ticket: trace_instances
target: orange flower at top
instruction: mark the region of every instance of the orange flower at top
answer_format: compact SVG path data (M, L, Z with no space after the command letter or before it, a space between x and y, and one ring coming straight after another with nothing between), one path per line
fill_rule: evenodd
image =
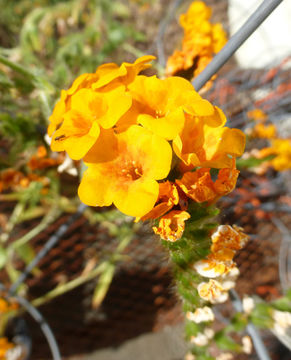
M84 135L84 133L88 133L88 126L95 120L100 117L95 113L97 118L92 120L93 107L97 108L101 105L102 118L101 126L104 121L105 111L106 107L110 106L113 102L117 101L116 108L118 115L114 115L114 122L118 121L117 116L121 117L124 113L124 108L129 108L131 104L128 94L125 95L126 86L133 81L139 72L151 66L147 63L156 57L150 56L143 56L135 61L133 64L128 63L124 63L120 66L112 63L102 65L96 69L96 73L89 73L80 75L73 83L71 87L67 90L62 90L61 94L61 98L57 103L49 119L50 123L48 130L49 136L52 136L58 127L63 123L65 115L72 109L71 103L72 97L82 90L88 90L87 94L90 98L80 108L81 114L76 115L76 103L79 100L74 99L75 105L73 105L74 115L71 120L74 124L75 132L69 135L75 137ZM116 92L108 96L104 95L103 98L100 93L112 92L117 87L122 87ZM95 139L97 138L98 128L92 130ZM69 120L67 115L67 119L64 128L67 129ZM83 127L81 121L84 114L85 115ZM119 105L123 103L123 108L118 109ZM117 100L119 95L121 95L120 101ZM65 134L58 134L55 138ZM63 151L65 146L60 145ZM95 96L90 91L94 91ZM95 102L96 99L96 105L91 104ZM93 141L89 138L89 143ZM98 91L99 96L95 95ZM110 117L111 114L106 114Z
M221 24L210 24L211 11L210 7L208 7L201 1L194 1L190 6L186 14L182 14L180 17L180 23L184 30L184 36L181 51L177 50L168 58L166 69L166 75L171 76L181 72L181 75L189 76L193 77L202 71L215 54L220 51L227 41L226 34L221 25ZM193 66L193 74L183 73L184 70L192 69Z
M159 191L159 186L157 181L166 178L170 170L171 165L172 153L171 148L167 141L153 134L149 131L137 125L133 125L126 131L115 136L117 140L117 152L115 157L111 160L98 163L88 163L88 168L85 172L78 191L81 201L88 205L95 206L108 206L113 203L119 210L128 215L139 217L143 216L153 208L158 197ZM103 148L103 152L109 152L113 150Z
M202 99L198 93L194 89L190 82L179 77L171 77L164 80L160 80L154 76L150 77L138 76L134 82L128 86L133 98L137 102L138 110L139 114L137 118L137 122L154 133L168 140L175 138L182 129L184 125L184 109L189 112L188 107L193 112L206 112L206 114L214 112L214 107L207 101Z

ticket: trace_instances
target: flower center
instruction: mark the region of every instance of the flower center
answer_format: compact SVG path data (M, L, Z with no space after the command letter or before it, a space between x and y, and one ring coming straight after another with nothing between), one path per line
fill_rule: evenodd
M129 160L131 161L126 160L123 164L124 165L122 168L121 172L123 177L128 181L134 181L139 179L143 174L142 167L134 160Z

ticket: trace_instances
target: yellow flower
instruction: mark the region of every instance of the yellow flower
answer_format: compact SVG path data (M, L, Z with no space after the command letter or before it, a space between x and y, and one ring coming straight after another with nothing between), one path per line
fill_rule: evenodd
M190 6L186 14L182 14L180 17L180 23L184 30L184 36L182 44L182 50L176 50L170 58L168 59L166 67L166 75L169 76L180 73L180 75L189 78L189 79L201 72L213 58L213 55L220 51L227 41L226 33L223 29L221 24L211 24L209 20L211 16L211 9L205 5L202 1L195 1ZM212 82L208 82L208 87Z
M125 91L125 86L120 86L109 92L101 93L97 93L90 89L81 89L76 94L71 97L70 106L70 110L64 114L64 121L60 127L53 135L51 147L53 151L67 151L68 155L74 160L78 160L84 157L99 137L100 131L100 127L107 129L112 128L120 118L131 106L131 97Z
M128 63L124 63L119 66L113 63L105 64L98 67L95 73L86 73L79 76L68 90L61 90L61 98L56 104L52 114L49 119L50 123L48 130L48 134L50 137L63 121L63 118L66 112L70 110L71 97L77 93L80 89L92 89L96 92L103 92L110 91L121 85L127 85L134 80L135 76L141 71L151 66L152 65L146 63L156 58L153 56L143 56L135 61L133 64Z
M172 154L171 148L167 141L153 134L149 131L137 125L133 125L126 131L120 134L115 135L117 140L117 148L116 157L111 160L98 163L88 163L88 168L85 172L78 191L81 201L88 205L95 206L108 206L113 203L121 212L132 216L141 217L150 211L154 206L159 194L159 186L156 180L161 180L167 177L170 170ZM103 147L103 152L112 151Z
M252 120L256 120L261 121L263 122L267 120L268 117L267 114L260 109L254 109L247 112L247 117Z
M291 168L291 140L289 139L276 139L272 141L272 147L275 151L276 156L272 161L271 159L271 164L274 168L275 170L280 171L286 170Z
M266 125L262 123L257 123L252 130L251 135L253 137L270 139L275 138L277 132L276 128L277 127L273 124Z
M173 242L180 239L181 238L184 231L185 225L185 221L190 218L190 214L185 211L183 211L173 210L167 214L162 217L159 222L159 226L157 227L153 227L154 232L162 238L162 239Z
M221 110L215 109L216 111L214 115L202 119L194 116L185 116L185 124L183 129L173 142L173 148L176 154L186 165L190 165L202 167L224 168L228 168L232 167L233 158L235 158L242 155L245 145L245 136L241 130L223 127L225 121L220 119L223 117Z
M182 130L184 123L184 114L183 105L187 105L187 103L201 101L201 97L195 92L191 83L184 79L177 77L171 77L162 81L154 76L150 77L138 76L132 84L128 87L134 100L135 100L140 104L139 113L137 120L141 125L158 135L168 140L173 139Z

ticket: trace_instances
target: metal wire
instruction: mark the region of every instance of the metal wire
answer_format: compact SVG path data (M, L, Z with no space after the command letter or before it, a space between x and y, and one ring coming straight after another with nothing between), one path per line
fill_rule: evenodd
M61 358L60 351L52 331L50 327L40 312L25 299L23 297L14 295L13 297L18 303L22 305L31 316L39 325L42 331L48 342L53 358L53 360L61 360ZM6 291L5 287L0 282L0 288L1 290Z
M27 266L16 281L11 286L8 292L10 295L14 295L20 285L25 281L27 277L33 269L44 256L55 246L60 239L66 232L71 224L81 216L84 210L87 206L83 204L80 204L76 212L69 218L65 224L61 225L55 234L51 236L47 242L44 246L35 257Z
M223 48L213 59L207 67L196 77L192 83L197 92L211 79L211 78L228 60L235 52L248 38L262 23L283 0L265 0L258 8L249 18L239 30L234 34Z

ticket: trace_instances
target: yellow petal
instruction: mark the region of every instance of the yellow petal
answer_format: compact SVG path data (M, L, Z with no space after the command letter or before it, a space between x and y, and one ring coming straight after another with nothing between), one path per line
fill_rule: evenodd
M127 147L132 154L133 158L142 162L143 170L147 177L159 180L166 178L171 168L172 152L170 144L162 138L152 133L148 130L137 125L133 125L125 132L117 135L119 139L125 142Z
M113 194L111 189L112 183L114 180L112 177L108 176L106 171L103 167L98 164L89 165L89 168L85 171L80 186L79 184L78 193L81 201L87 205L92 206L111 206L113 199Z
M153 133L162 137L168 140L174 139L183 128L185 119L183 109L180 107L174 111L170 112L167 116L156 118L150 115L142 114L138 116L138 122L146 128L153 132Z
M100 128L100 134L97 140L84 157L84 161L88 163L103 162L110 161L117 157L118 153L117 140L116 134L115 136L113 129L107 129L107 130Z
M153 180L149 179L144 179L142 178L133 182L127 187L120 187L114 195L114 199L113 201L116 207L122 212L128 215L137 217L141 217L147 213L153 208L156 201L158 197L159 190L159 186L157 182Z

